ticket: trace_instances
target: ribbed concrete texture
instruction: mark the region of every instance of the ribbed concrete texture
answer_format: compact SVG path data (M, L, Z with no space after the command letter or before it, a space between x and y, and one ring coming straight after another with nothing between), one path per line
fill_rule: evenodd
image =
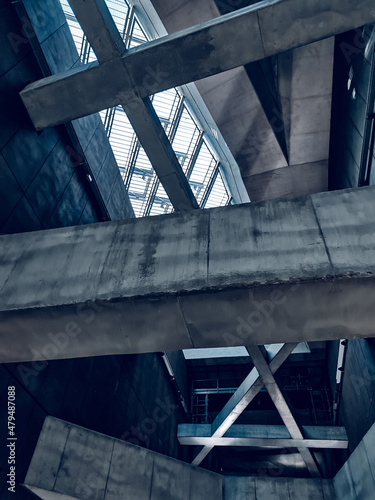
M225 480L225 500L328 500L332 500L336 499L334 490L332 480L328 479L283 478L267 477L227 477Z
M75 499L82 500L222 500L223 479L220 475L209 472L145 449L65 422L48 416L45 422L25 480L25 485L42 499L51 500Z
M341 500L372 500L375 496L375 425L374 423L347 461L334 478L333 482L337 498Z
M145 352L169 351L192 347L215 347L324 340L374 336L375 310L373 306L375 261L375 237L373 213L375 186L353 190L322 193L290 200L280 200L140 219L134 219L33 233L0 237L0 333L1 337L0 362L9 362Z

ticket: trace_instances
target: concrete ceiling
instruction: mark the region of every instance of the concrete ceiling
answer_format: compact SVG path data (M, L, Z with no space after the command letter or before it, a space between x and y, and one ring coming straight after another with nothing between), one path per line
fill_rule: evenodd
M328 190L328 163L331 109L334 37L289 51L263 61L250 64L200 80L196 85L218 127L240 167L245 186L252 201L267 200L280 197L291 197ZM231 2L216 2L212 0L151 0L168 33L172 33L209 20L236 9L254 3L253 1Z

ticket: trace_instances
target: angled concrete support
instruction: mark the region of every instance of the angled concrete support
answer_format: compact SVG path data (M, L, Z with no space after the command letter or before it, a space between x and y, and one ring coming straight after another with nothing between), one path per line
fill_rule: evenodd
M188 181L175 154L151 102L148 97L140 98L135 90L131 102L122 103L125 112L158 177L162 184L175 210L179 211L199 208ZM95 53L100 64L119 58L126 53L126 48L107 6L104 0L71 0L70 4L87 38Z
M134 89L142 97L234 68L244 64L328 37L375 21L375 11L372 0L364 0L354 3L350 0L328 0L323 3L309 0L302 3L298 0L266 0L257 4L223 16L203 24L160 39L131 50L121 58L112 60L100 65L92 64L70 71L59 76L53 76L31 84L21 92L21 96L36 127L41 128L60 123L120 104L131 103L134 99Z
M351 190L322 193L300 198L193 211L150 218L126 220L0 237L0 362L12 362L126 353L169 351L192 347L246 346L375 336L375 310L374 305L375 279L375 236L373 214L375 186Z
M272 373L259 347L257 346L248 346L248 351L270 396L278 411L293 440L302 443L304 439L303 433L294 416L281 390L276 382ZM312 477L321 477L316 459L307 447L299 445L300 446L296 446L304 461Z

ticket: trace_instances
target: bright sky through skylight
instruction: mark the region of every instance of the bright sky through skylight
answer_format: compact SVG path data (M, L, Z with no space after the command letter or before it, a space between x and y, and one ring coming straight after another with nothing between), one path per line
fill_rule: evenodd
M201 208L207 208L226 205L232 200L223 179L218 156L212 149L202 128L186 104L186 98L176 89L171 89L150 97L156 112L159 117L179 161ZM121 106L103 111L100 114L130 198L136 217L173 212L173 208ZM125 0L106 0L116 24L128 49L146 42L148 38L145 31L138 22L135 11ZM69 24L81 61L85 63L97 60L75 18L67 0L60 0Z

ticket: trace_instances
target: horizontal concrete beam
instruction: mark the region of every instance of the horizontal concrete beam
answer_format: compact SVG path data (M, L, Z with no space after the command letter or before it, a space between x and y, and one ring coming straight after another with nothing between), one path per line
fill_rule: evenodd
M325 440L278 438L266 438L230 437L225 437L180 437L178 438L181 445L195 445L206 446L210 445L228 447L228 446L237 447L255 447L271 449L292 448L339 449L347 449L349 441Z
M128 118L157 175L165 190L168 197L176 211L195 209L199 207L188 181L182 170L181 166L149 98L142 99L134 93L131 105L121 103ZM119 58L126 53L126 47L104 0L70 0L71 6L84 32L100 63L104 63L115 58Z
M365 337L374 337L375 311L373 300L375 289L375 235L373 218L375 186L351 190L321 193L292 200L278 200L147 218L118 221L0 237L0 361L5 362L175 350L194 347L218 347Z
M222 437L238 438L240 437L262 439L291 439L290 433L285 425L258 425L236 424L231 426L228 430ZM333 441L348 442L347 434L345 427L339 426L301 426L305 438L312 440ZM207 438L211 437L211 424L196 424L184 423L178 425L178 438L184 439L186 444L192 444L193 439L202 437Z
M100 65L91 64L60 75L47 78L31 84L20 93L36 128L42 128L57 124L120 104L131 103L134 99L134 90L140 98L174 87L194 81L300 46L370 23L375 21L375 11L372 0L361 0L357 2L350 0L328 0L324 2L292 0L267 0L199 25L142 45L130 51L122 57Z

